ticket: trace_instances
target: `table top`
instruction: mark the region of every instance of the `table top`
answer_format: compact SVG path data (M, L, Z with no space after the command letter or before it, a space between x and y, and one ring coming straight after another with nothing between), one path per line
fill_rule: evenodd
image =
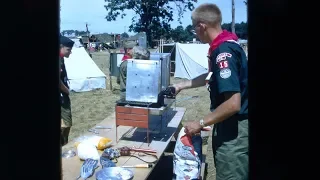
M151 118L149 128L150 126L150 134L149 134L151 142L149 146L145 139L146 135L146 129L124 126L119 126L117 130L118 130L118 138L122 137L117 143L116 138L115 113L105 119L97 125L106 126L112 126L112 129L96 129L100 134L94 134L90 132L83 133L83 136L95 135L109 138L113 141L111 148L118 148L126 146L131 147L147 149L153 149L157 151L156 155L159 159L162 156L170 141L177 129L184 115L186 108L177 107L175 108L170 108L167 112L165 118L167 125L160 130L161 123L160 117L153 115ZM78 156L75 156L71 158L62 158L63 180L73 180L80 175L80 169L82 165L83 161L80 160ZM139 164L143 164L146 163L134 157L130 156L123 156L118 158L117 166L129 166ZM134 172L134 179L139 180L146 179L152 171L155 165L151 168L128 168ZM76 148L74 146L75 140L70 142L66 145L62 147L62 152L72 149L72 150L76 151ZM144 157L140 157L144 160L150 162L151 162L157 159L152 156L146 156ZM95 172L99 171L101 167L99 162L99 168L96 169ZM87 179L95 179L95 175L94 175ZM138 155L138 152L133 152L132 155ZM99 151L100 156L103 151Z

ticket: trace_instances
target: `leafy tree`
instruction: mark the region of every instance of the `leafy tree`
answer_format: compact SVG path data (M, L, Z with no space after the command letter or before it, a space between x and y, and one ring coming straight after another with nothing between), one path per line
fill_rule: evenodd
M225 23L221 25L222 29L226 30L231 32L231 23Z
M129 27L129 32L146 32L148 42L151 43L151 39L158 39L163 36L165 37L169 37L169 32L171 29L169 22L173 21L173 12L176 11L178 12L178 21L181 23L180 19L187 10L194 10L194 2L197 2L197 0L105 0L106 4L105 7L107 11L107 15L106 17L107 21L115 21L120 15L122 19L126 14L123 12L126 10L133 10L136 15L132 19L132 23Z
M85 31L78 31L76 34L76 36L86 36L87 34L87 32ZM90 33L90 32L89 31L89 33Z
M235 26L237 36L242 39L247 39L247 23L242 22L240 23L236 23Z
M129 38L129 35L125 32L121 34L121 38Z
M181 26L177 26L177 28L176 28L171 31L171 35L172 39L176 42L182 42L187 41L188 37L188 35L183 27L184 26L179 25Z
M63 33L61 34L66 35L70 35L74 33L74 30L65 30L61 32Z
M63 32L62 30L62 35L70 35L74 34L76 36L80 36L87 35L87 32L86 31L72 30L64 30Z
M194 39L192 38L197 38L193 31L193 29L192 25L188 25L188 27L187 25L185 29L187 36L188 34L188 39L186 40L191 41Z
M247 39L248 35L247 28L247 23L243 22L239 23L236 23L235 26L235 32L239 38L243 39ZM224 29L230 31L231 31L231 23L225 23L223 24L222 25L222 29Z
M188 25L188 26L185 27L187 28L183 28L183 26L177 26L175 29L171 30L171 31L170 35L175 42L181 42L192 41L194 37L195 39L196 37L196 35L191 31L193 30L192 25Z

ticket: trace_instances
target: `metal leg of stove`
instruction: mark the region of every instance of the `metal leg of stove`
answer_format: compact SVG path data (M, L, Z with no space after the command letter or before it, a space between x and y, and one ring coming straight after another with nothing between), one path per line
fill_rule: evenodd
M147 138L148 148L150 144L149 137L149 126L147 129Z
M168 110L164 112L164 118L163 116L165 127L169 126L168 125L168 113L170 110L169 108Z
M118 112L117 103L115 106L115 125L116 137L116 141L118 144L118 136L117 131L118 125L117 121L118 123L117 119L118 121L117 115L118 117Z
M118 144L118 140L117 127L118 127L117 124L115 128L117 129L115 129L116 133L116 141Z
M168 117L170 110L171 112L170 107L165 113L165 124L167 128L169 121L169 117L168 119L169 115Z
M160 134L162 132L163 128L163 115L161 113L160 118L161 123L160 130Z
M175 99L175 111L177 111L177 107L176 98Z

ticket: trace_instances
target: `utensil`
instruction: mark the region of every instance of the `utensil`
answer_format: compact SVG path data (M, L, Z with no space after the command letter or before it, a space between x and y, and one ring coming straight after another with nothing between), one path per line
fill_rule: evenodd
M110 126L96 126L95 129L112 129L112 127Z
M133 165L123 166L120 167L124 168L150 168L154 166L151 164L138 164L137 165Z
M133 172L130 170L125 168L119 167L106 167L108 168L104 168L97 172L96 175L95 174L97 180L107 180L105 179L112 180L129 180L133 178L134 176Z
M76 152L72 150L69 150L67 151L63 153L62 152L62 157L65 158L70 158L76 156Z
M96 130L94 129L90 129L87 131L92 132L95 134L99 134L100 133Z
M98 168L97 163L98 165L98 160L88 159L86 159L82 166L80 171L80 175L77 178L78 180L81 176L81 178L86 179L93 175L95 169Z
M101 156L100 159L100 163L102 167L103 168L112 167L116 167L116 164L112 161L106 157L105 156Z
M153 149L148 149L136 148L133 146L132 148L128 148L132 151L138 152L153 153L157 153L157 151Z

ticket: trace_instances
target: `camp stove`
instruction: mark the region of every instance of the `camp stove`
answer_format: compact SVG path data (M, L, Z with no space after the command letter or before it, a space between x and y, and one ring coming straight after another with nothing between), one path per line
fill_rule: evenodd
M152 103L158 103L160 106L163 105L164 96L160 93L164 90L169 86L170 82L170 53L156 53L151 55L151 60L147 60L129 59L127 65L126 95L125 101L139 102Z
M116 126L122 125L123 126L130 126L147 129L147 136L146 138L149 145L149 123L150 115L157 115L161 116L161 131L163 122L162 113L165 111L171 106L171 103L166 102L166 99L174 98L174 92L171 93L172 87L168 89L170 82L170 53L157 53L151 55L151 60L128 59L127 68L126 91L126 96L125 100L120 100L116 102ZM160 112L155 114L154 112Z

